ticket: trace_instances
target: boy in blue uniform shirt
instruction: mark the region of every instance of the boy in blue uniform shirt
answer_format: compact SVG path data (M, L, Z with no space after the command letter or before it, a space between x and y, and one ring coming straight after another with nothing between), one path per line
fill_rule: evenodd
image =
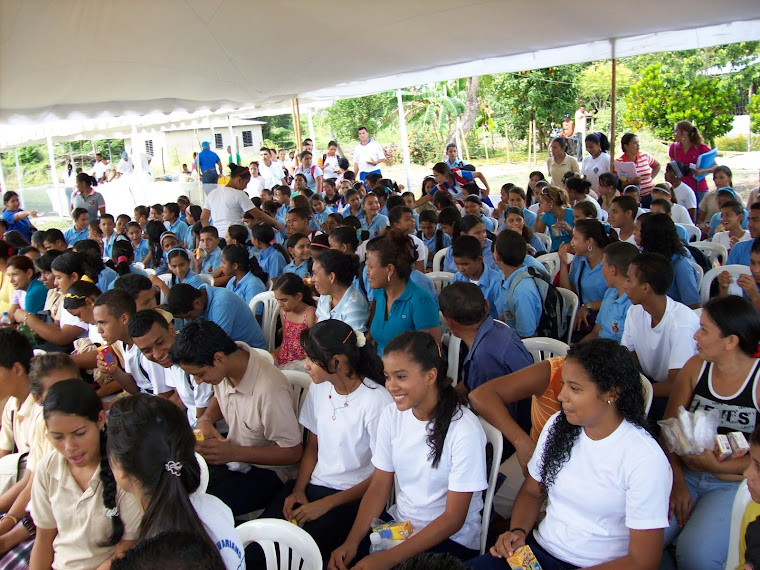
M180 219L180 207L178 203L172 202L164 204L164 209L162 215L163 220L167 230L173 232L179 240L182 247L187 248L193 245L192 235L188 225Z
M596 338L608 338L620 342L622 338L626 316L631 303L624 289L629 265L633 259L640 253L636 246L627 242L615 242L604 248L602 271L607 288L593 330L579 342L583 342Z
M729 265L734 264L750 266L750 253L754 239L760 238L760 202L756 202L749 208L748 223L748 228L750 235L753 239L738 243L733 246L729 252L727 264Z
M75 208L72 212L73 225L63 233L64 238L69 246L73 246L77 242L88 238L89 230L89 214L87 210L83 208Z
M167 301L168 310L174 317L192 320L202 318L216 323L234 340L244 342L252 347L265 349L266 345L261 328L244 300L234 292L205 284L197 288L180 282L170 289Z
M221 267L222 260L221 257L221 249L219 246L220 241L216 227L212 226L208 226L201 229L200 234L200 248L205 255L201 257L196 255L196 260L198 269L197 273L211 275L215 278L220 277L222 272Z
M113 244L118 235L115 231L115 221L113 215L104 212L100 217L99 226L103 234L102 240L103 246L103 256L110 258L112 255Z
M492 318L498 318L499 314L496 307L501 288L502 276L499 271L488 267L484 264L479 240L472 236L464 235L457 238L452 247L454 260L458 270L452 279L452 283L462 281L472 283L479 287L490 306L489 313Z
M437 229L437 220L438 216L436 211L425 209L419 215L419 219L420 231L417 232L417 237L421 239L428 250L427 268L432 270L432 264L433 258L438 251L451 246L451 236L438 227Z

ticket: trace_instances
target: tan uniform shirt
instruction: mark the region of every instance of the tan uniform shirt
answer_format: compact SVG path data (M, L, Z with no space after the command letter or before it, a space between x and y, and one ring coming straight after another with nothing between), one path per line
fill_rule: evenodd
M0 449L13 452L14 442L18 452L23 453L29 452L32 442L34 419L41 414L42 408L35 403L33 396L30 394L19 408L18 400L14 397L10 397L6 403L2 415L2 427L0 431Z

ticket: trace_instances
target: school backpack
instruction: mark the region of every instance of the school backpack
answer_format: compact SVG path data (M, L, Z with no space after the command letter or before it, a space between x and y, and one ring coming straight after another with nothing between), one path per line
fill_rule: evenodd
M560 341L566 336L568 325L567 312L564 299L557 289L549 280L548 276L532 267L527 267L527 272L519 272L511 282L508 294L508 304L513 297L516 288L523 279L531 278L535 283L542 301L542 309L540 318L536 329L535 336L552 338Z
M712 269L713 267L706 255L702 251L695 247L691 246L687 244L686 247L691 255L694 261L702 268L704 273L706 273Z

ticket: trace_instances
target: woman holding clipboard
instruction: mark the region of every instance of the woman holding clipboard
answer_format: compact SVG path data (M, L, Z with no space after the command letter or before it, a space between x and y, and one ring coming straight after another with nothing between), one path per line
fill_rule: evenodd
M632 184L640 187L641 207L648 209L652 201L651 192L654 185L654 180L661 168L659 162L651 155L645 152L639 152L639 139L634 133L625 133L621 139L621 147L623 154L615 160L615 171L626 186ZM634 173L631 164L635 169L636 177L630 178Z
M669 148L669 156L671 160L676 160L686 165L698 165L699 156L712 150L703 142L702 137L697 128L688 121L681 121L676 124L674 131L674 141ZM680 180L694 190L699 204L709 189L705 177L697 181L696 177L713 172L716 166L713 161L712 165L705 169L694 169Z

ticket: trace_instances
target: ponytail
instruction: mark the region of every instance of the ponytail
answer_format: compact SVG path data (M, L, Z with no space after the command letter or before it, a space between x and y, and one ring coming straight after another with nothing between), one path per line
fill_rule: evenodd
M273 287L273 291L280 291L286 295L294 296L300 293L302 297L302 302L312 307L316 306L311 290L297 274L293 273L283 273L276 281Z
M115 241L112 248L112 259L116 262L114 268L117 273L121 276L131 273L131 264L134 258L134 254L131 243L127 240L121 239Z
M107 435L104 427L100 433L100 448L101 460L100 480L103 487L103 502L112 525L111 534L108 539L99 545L104 547L113 546L119 543L123 536L125 528L119 512L116 500L117 498L117 487L108 458L107 447Z
M275 236L274 229L269 224L261 223L253 226L251 233L252 237L258 241L267 244L267 246L276 248L283 256L286 262L290 262L290 256L286 249L281 245L275 242Z

